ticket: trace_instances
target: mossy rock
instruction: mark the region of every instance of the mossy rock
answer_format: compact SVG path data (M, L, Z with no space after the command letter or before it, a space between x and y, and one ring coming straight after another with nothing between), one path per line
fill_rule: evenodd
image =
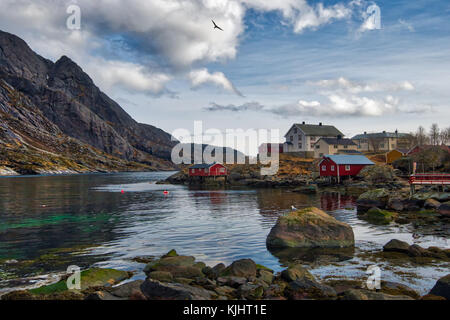
M110 286L118 283L129 278L131 274L129 272L120 270L110 269L93 268L81 272L81 291L91 287L97 287ZM37 295L46 295L63 292L68 290L66 280L62 280L58 282L53 284L30 290L30 293Z
M173 276L170 272L162 271L154 271L149 274L149 278L160 281L165 282L169 282L173 281Z
M377 208L373 208L368 211L366 215L366 219L370 222L377 224L388 224L392 222L397 216L399 214L385 210L384 210Z
M170 250L167 254L166 253L163 257L162 255L162 258L169 257L174 257L178 256L178 255L175 249Z
M270 248L345 248L354 246L354 236L352 228L347 224L339 221L318 208L311 207L296 211L291 212L285 216L281 216L270 232L267 238L267 246Z
M256 264L256 267L258 271L263 270L270 272L270 273L274 273L275 272L271 269L265 266L260 264Z

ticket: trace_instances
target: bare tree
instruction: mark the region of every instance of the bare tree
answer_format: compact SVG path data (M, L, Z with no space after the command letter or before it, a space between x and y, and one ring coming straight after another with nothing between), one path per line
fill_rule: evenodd
M418 146L421 146L426 145L428 139L426 134L425 132L425 128L421 126L420 125L416 132L415 136L417 143Z
M432 125L430 129L429 135L430 141L433 146L437 146L439 144L440 136L440 130L437 124L436 123L432 124Z
M369 148L369 152L371 149L374 153L378 153L380 150L382 144L385 140L386 139L374 136L369 136L368 140Z
M440 143L444 145L446 145L450 144L450 127L441 130L440 135Z

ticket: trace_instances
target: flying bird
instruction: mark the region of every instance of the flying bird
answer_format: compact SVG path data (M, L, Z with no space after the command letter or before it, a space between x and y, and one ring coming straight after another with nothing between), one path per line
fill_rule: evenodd
M214 29L218 29L222 31L225 31L217 25L213 20L211 20L214 25Z

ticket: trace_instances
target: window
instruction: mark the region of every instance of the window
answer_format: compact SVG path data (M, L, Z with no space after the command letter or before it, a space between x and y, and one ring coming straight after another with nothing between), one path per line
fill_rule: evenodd
M345 168L346 171L350 171L351 170L351 166L350 165L346 165Z
M337 149L338 149L338 145L334 145L334 148Z
M311 136L310 139L311 141L315 141L316 139L316 137L315 136Z
M324 164L322 167L322 171L326 171L326 167ZM322 154L321 155L322 157Z
M318 144L315 145L316 149L320 149L320 145Z
M335 166L333 166L335 165L331 166L331 171L333 171L334 173L335 169Z
M293 136L290 136L290 141L293 142L294 138Z
M311 143L310 146L313 150L315 143Z
M225 168L220 168L219 172L221 173L225 173Z
M348 149L348 145L344 145L344 149Z
M299 143L298 146L299 149L302 149L302 143Z
M297 134L298 130L297 128L294 128L294 134Z

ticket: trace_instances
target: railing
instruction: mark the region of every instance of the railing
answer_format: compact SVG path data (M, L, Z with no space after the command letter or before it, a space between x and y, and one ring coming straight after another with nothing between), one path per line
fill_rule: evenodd
M411 175L409 181L410 185L450 185L450 174L434 174L431 173L427 174L419 174Z

